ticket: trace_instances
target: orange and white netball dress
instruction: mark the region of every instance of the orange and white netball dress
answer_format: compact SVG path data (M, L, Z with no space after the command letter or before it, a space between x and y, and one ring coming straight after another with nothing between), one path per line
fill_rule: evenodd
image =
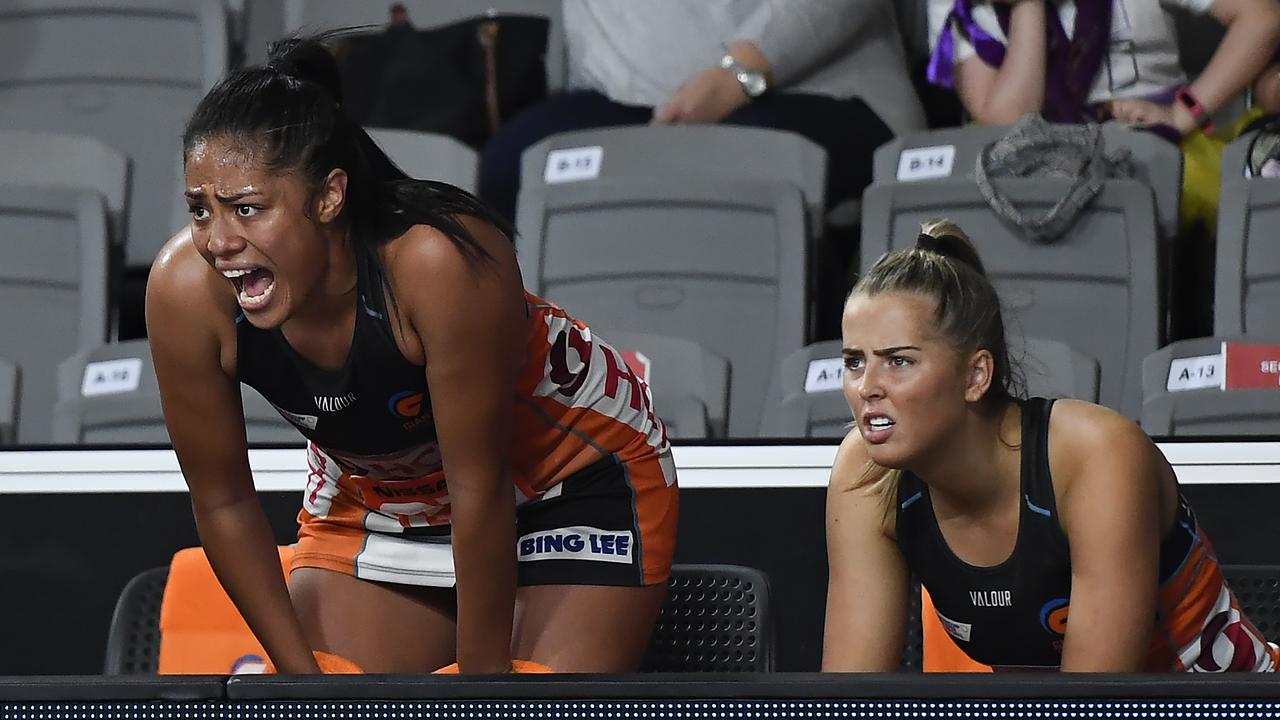
M454 585L450 529L450 497L436 438L424 368L410 364L397 349L382 299L382 283L374 263L357 251L359 303L352 347L342 369L319 369L296 353L279 330L260 330L238 317L237 367L240 380L256 389L308 438L309 473L301 511L299 537L291 568L316 567L343 572L363 579L445 587ZM564 584L638 586L666 582L672 560L678 511L676 476L664 425L654 414L649 387L629 369L622 356L553 304L526 293L528 316L528 360L517 381L509 461L518 517L516 554L521 585Z

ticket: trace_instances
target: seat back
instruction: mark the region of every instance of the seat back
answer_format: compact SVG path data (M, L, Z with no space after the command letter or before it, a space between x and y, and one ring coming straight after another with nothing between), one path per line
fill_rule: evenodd
M921 221L942 216L957 222L972 239L1001 298L1009 334L1034 336L1060 341L1098 362L1100 373L1099 401L1135 419L1141 411L1140 360L1159 346L1162 312L1159 291L1159 253L1151 189L1134 180L1109 180L1064 235L1051 244L1034 244L996 217L976 186L968 180L930 181L927 193L909 183L874 185L864 194L861 267L868 268L886 251L915 246ZM1023 212L1045 212L1067 193L1069 180L1013 180L994 181Z
M133 161L125 257L131 267L146 267L175 229L171 224L183 205L180 138L187 119L202 96L228 68L227 12L220 0L190 0L181 4L166 0L16 0L0 7L0 108L0 127L35 132L52 132L94 137Z
M130 163L126 156L95 137L57 133L14 130L0 130L0 154L5 160L0 166L0 184L67 189L99 193L104 199L110 221L110 237L113 244L123 244L127 232L128 204L130 189Z
M694 341L732 362L728 431L731 436L752 436L757 430L769 375L781 358L804 344L806 286L804 210L800 191L791 184L685 178L660 180L608 179L525 188L520 195L517 244L526 288L565 307L572 315L593 327L668 335Z
M768 577L761 571L750 567L727 565L675 565L672 569L667 598L662 607L641 667L642 672L768 672L774 669L773 632Z
M968 125L961 127L939 129L900 136L878 148L874 156L873 181L878 184L918 181L972 179L979 154L987 146L999 140L1009 133L1011 126ZM1134 178L1148 187L1153 195L1161 238L1173 238L1178 232L1182 177L1182 154L1176 146L1151 133L1133 130L1116 123L1108 123L1102 127L1103 141L1109 154L1126 149L1133 164Z
M127 583L116 603L108 634L104 673L108 675L142 675L157 674L159 665L160 633L160 612L169 571L169 567L156 567L139 573Z
M1224 158L1224 172L1219 204L1215 270L1214 309L1214 335L1265 334L1280 335L1280 321L1274 309L1280 305L1280 244L1274 241L1276 223L1280 223L1280 179L1228 177Z
M20 397L22 410L16 439L23 444L49 441L50 413L56 397L56 367L61 358L105 340L108 328L107 293L108 260L107 217L101 196L94 193L52 189L0 186L0 307L0 335L11 340L4 345L4 356L22 368Z
M451 137L439 134L387 128L368 128L368 134L404 172L414 179L433 180L449 183L469 192L475 192L478 172L478 155L470 147Z
M582 161L595 149L598 154L586 180L631 179L662 181L667 179L702 178L721 180L752 180L789 183L801 189L811 229L821 229L824 211L827 156L825 149L796 133L765 128L704 124L679 124L660 126L624 126L557 133L528 148L522 156L521 188L539 187L556 182L558 164L569 161Z

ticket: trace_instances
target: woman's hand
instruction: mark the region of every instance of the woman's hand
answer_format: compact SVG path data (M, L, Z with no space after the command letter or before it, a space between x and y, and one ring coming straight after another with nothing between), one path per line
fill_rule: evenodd
M1166 125L1177 129L1180 134L1185 135L1193 131L1197 126L1195 119L1184 109L1176 105L1165 105L1141 99L1118 99L1107 102L1107 108L1113 119L1132 125L1152 126L1157 125Z

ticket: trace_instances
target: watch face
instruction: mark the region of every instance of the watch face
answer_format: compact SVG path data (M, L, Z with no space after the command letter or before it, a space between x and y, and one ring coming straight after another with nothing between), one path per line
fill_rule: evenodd
M739 79L748 95L752 97L756 97L764 93L766 89L766 82L763 74L748 72L739 75Z

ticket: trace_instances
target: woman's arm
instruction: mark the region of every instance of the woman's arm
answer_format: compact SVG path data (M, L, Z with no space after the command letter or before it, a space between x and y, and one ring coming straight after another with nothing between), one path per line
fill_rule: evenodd
M1005 59L999 68L993 68L976 55L959 62L954 73L956 89L967 112L980 124L1012 124L1027 112L1040 112L1044 102L1046 67L1046 12L1046 0L995 0L1012 4ZM952 32L951 28L944 26L941 32Z
M1231 98L1243 92L1268 64L1280 40L1280 6L1273 0L1215 0L1210 10L1211 14L1228 29L1209 63L1190 86L1191 92L1210 113L1219 109Z
M880 497L863 489L849 490L861 474L867 461L861 438L856 431L851 431L842 444L831 474L826 503L829 576L822 667L823 671L895 671L900 667L905 635L908 596L906 564L895 542L887 532L884 506Z
M1081 402L1061 401L1054 406L1050 428L1050 462L1055 481L1061 522L1068 540L1072 570L1072 585L1061 667L1063 671L1136 672L1144 669L1156 620L1163 475L1163 464L1147 437L1131 421L1105 408Z
M1215 0L1209 12L1228 29L1207 66L1189 87L1191 93L1210 115L1222 107L1228 100L1244 91L1265 69L1280 40L1280 7L1272 0ZM1164 124L1177 128L1184 136L1197 128L1196 119L1187 108L1176 102L1171 105L1162 105L1139 99L1119 99L1109 103L1112 117L1122 121L1141 124Z
M1280 63L1270 65L1264 69L1253 85L1253 95L1254 105L1260 108L1264 113L1271 114L1280 113Z
M294 610L280 568L276 543L257 497L248 463L243 412L238 384L234 378L234 324L229 313L224 318L218 313L231 302L229 286L224 294L209 278L211 270L192 245L189 231L184 231L167 243L153 266L147 288L145 319L167 427L188 487L200 539L216 576L278 669L286 674L319 671Z
M506 672L510 667L516 580L515 498L508 462L516 378L524 360L528 332L522 284L510 242L488 224L470 220L465 223L492 258L468 260L444 235L432 228L418 225L397 241L387 256L393 287L422 344L436 430L449 492L457 591L457 658L460 671L469 673Z

